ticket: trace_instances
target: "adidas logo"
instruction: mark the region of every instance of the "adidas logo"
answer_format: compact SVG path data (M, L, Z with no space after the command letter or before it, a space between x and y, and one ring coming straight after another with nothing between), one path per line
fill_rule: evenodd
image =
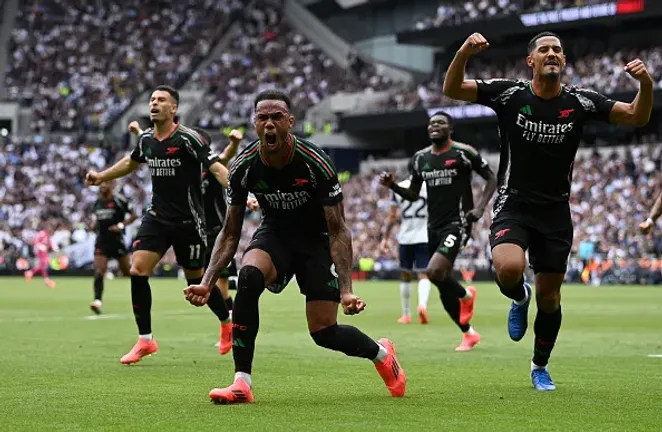
M232 345L235 346L243 348L245 348L245 346L241 339L238 338L234 339L234 340Z
M423 167L424 170L430 170L432 169L428 162L426 162Z
M265 190L269 188L268 184L263 180L259 180L254 186L256 190Z
M335 289L339 289L338 279L334 279L327 283L328 286L333 288Z
M520 112L527 115L532 115L532 111L530 105L526 105L521 108L520 107Z

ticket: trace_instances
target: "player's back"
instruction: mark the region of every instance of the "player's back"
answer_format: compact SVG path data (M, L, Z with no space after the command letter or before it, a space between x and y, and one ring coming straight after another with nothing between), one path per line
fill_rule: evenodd
M427 243L427 226L428 222L427 199L426 185L423 182L418 200L414 201L408 201L396 194L393 194L392 200L399 207L400 213L400 228L397 237L398 243L402 245L413 244ZM398 183L401 187L408 188L411 180L407 179Z
M262 225L288 235L304 237L311 234L328 232L323 206L342 202L342 191L338 182L336 170L329 157L320 148L305 140L296 137L290 156L290 163L279 169L274 168L262 159L259 149L260 141L255 141L240 153L230 168L230 185L228 191L228 204L245 204L248 193L253 192L260 205L263 214Z
M51 247L51 237L49 233L45 230L41 230L35 234L33 241L33 245L34 249L40 252L48 252Z

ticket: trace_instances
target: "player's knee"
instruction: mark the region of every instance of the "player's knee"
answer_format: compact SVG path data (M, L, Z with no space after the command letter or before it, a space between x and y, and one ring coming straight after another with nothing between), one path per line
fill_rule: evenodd
M449 274L448 270L440 266L431 266L427 268L426 273L427 277L432 281L441 282L447 278Z
M264 290L264 275L257 267L250 265L244 265L239 272L237 280L237 295L246 295L250 293L258 296Z
M499 283L503 286L509 287L516 285L520 281L525 270L525 263L514 260L500 260L494 262L494 265Z
M149 273L146 268L143 268L142 266L134 264L135 265L132 265L129 272L130 276L149 276Z
M329 326L317 331L310 333L311 337L318 346L326 348L334 348L336 339L337 324L334 323L333 325Z
M95 278L103 278L106 272L106 269L104 268L95 268L94 275Z
M412 278L410 273L408 272L403 271L400 275L400 280L403 282L410 282Z
M544 312L550 313L556 310L560 304L561 300L561 295L560 290L541 290L537 289L536 294L536 299L537 307Z

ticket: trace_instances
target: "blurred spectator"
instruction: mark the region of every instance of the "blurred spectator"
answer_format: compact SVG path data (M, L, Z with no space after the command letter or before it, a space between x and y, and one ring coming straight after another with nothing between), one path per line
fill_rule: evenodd
M199 88L206 88L205 107L199 118L199 126L206 128L217 128L236 119L246 120L252 115L254 95L266 89L277 88L285 91L292 97L293 105L298 111L293 114L302 119L305 111L328 95L341 91L354 92L367 89L382 90L389 88L390 80L376 73L373 66L355 56L348 71L339 67L304 37L292 30L283 18L281 0L259 0L252 9L246 11L240 23L241 29L234 38L228 48L205 69L194 74L193 80Z
M243 2L238 0L187 0L179 2L126 0L93 1L77 0L21 0L10 48L11 58L5 81L8 97L32 108L32 129L38 131L65 130L94 130L103 128L132 103L133 99L143 91L160 83L180 87L202 59L207 56L213 43L220 38L230 22L231 16L243 7Z

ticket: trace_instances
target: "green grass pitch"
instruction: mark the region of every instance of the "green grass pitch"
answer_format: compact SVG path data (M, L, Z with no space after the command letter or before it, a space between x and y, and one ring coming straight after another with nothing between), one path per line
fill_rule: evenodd
M564 323L549 367L558 388L556 392L535 393L529 379L532 331L519 343L510 342L506 329L507 302L493 284L479 284L476 315L473 324L483 340L472 353L454 353L461 334L446 316L436 293L430 295L430 325L399 325L399 291L397 282L356 282L354 290L368 302L367 310L358 317L340 317L341 322L354 324L373 337L391 337L409 377L406 398L392 399L371 363L315 347L306 330L303 299L293 285L277 296L266 292L261 301L261 325L253 373L255 405L214 406L207 397L210 388L229 385L234 377L231 355L220 357L213 345L219 332L216 319L207 308L194 308L183 300L183 281L153 279L153 329L161 351L133 366L121 366L118 359L132 347L136 337L127 278L106 282L103 319L88 319L93 279L56 278L57 288L50 291L37 277L30 285L17 278L0 278L0 431L113 431L117 430L200 431L401 431L592 430L662 430L662 359L648 356L662 353L662 289L654 287L563 287ZM536 307L529 312L532 323Z

